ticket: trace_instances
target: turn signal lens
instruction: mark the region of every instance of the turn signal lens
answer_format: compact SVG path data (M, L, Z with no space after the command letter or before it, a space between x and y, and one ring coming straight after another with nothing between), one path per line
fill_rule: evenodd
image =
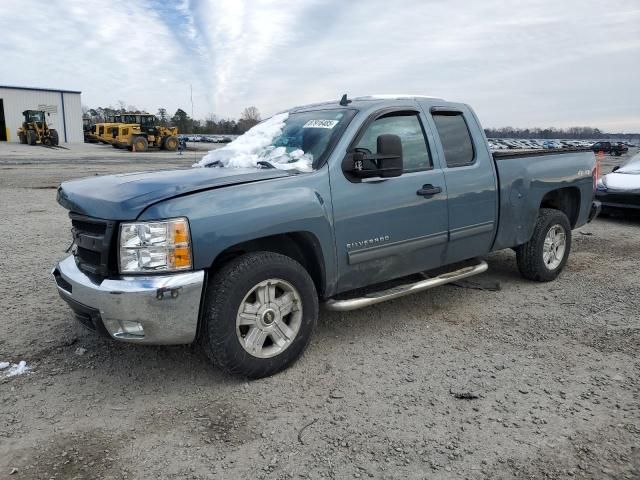
M189 236L188 225L184 219L180 221L175 221L170 224L172 231L172 235L174 244L189 244Z
M174 249L172 261L174 268L178 269L187 268L191 268L191 255L190 248L186 247L180 247Z

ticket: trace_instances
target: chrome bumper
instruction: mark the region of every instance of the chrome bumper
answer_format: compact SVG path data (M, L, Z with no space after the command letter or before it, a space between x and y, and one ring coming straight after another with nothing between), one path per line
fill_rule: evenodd
M121 341L150 344L188 344L195 340L198 322L200 304L204 281L204 271L148 276L128 276L111 279L95 280L79 270L72 255L58 263L52 272L60 295L70 306L78 319L86 326Z

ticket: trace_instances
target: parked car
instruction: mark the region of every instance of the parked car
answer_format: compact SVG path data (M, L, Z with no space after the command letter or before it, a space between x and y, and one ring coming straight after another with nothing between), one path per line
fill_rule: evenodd
M634 156L625 165L614 167L612 172L604 176L597 184L596 197L601 203L604 211L616 210L616 209L640 211L640 152Z
M593 144L590 148L595 152L602 152L617 156L620 156L624 153L628 153L628 147L625 145L619 143L603 141L600 141Z
M73 254L59 262L52 271L59 293L84 325L115 340L144 344L186 344L198 341L215 364L229 372L253 378L274 374L294 362L308 346L317 319L320 302L329 310L346 311L364 307L484 272L488 267L482 256L496 250L515 248L518 269L524 278L541 282L554 280L565 267L572 244L572 229L585 225L598 211L593 199L596 173L594 154L590 151L490 152L480 123L470 106L427 97L372 97L350 100L343 100L294 108L260 123L235 142L211 152L194 168L104 176L64 182L58 189L58 202L69 211L73 230Z

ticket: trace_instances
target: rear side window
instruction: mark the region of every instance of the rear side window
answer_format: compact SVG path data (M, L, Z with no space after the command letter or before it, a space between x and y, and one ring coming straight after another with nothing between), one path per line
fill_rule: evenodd
M409 172L430 169L432 165L430 156L421 122L416 114L391 114L377 119L368 127L356 146L356 148L363 148L368 150L372 153L376 153L377 147L377 136L385 134L391 134L398 135L401 139L403 154L403 172Z
M472 140L466 123L462 114L454 114L447 113L443 114L434 114L433 117L441 142L444 152L446 163L449 168L469 165L474 162L474 152Z

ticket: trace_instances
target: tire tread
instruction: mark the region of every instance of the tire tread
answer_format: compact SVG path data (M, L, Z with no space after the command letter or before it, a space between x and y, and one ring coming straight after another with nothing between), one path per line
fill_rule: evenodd
M559 210L547 208L541 208L539 213L532 237L528 242L516 248L516 255L518 268L521 275L527 279L542 282L550 281L555 279L563 269L569 257L571 244L571 229L569 221L565 214ZM550 226L556 223L560 223L565 228L566 238L566 250L562 263L553 271L549 270L544 266L541 254L546 233Z
M297 262L289 257L277 253L264 251L246 254L231 260L215 273L207 286L203 328L201 334L201 343L206 354L213 363L228 373L253 378L259 378L273 374L280 370L285 368L297 358L307 347L318 316L318 302L314 284L306 270ZM233 333L229 334L227 329L220 320L224 318L224 301L233 294L237 286L248 273L269 266L285 266L306 277L313 291L313 297L315 301L313 305L304 305L305 316L308 308L313 316L313 322L311 330L302 340L302 348L298 345L299 353L292 358L288 358L285 365L280 368L275 367L275 361L264 361L265 367L261 369L247 368L246 364L240 363L229 355L228 341L237 342L235 331L235 318ZM291 346L281 354L290 357L290 349L295 345ZM275 360L276 357L264 360Z

